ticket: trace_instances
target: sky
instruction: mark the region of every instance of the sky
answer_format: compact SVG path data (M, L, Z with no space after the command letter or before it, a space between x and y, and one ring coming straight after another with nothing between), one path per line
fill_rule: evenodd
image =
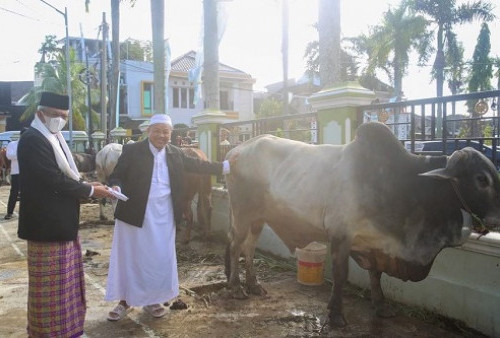
M255 79L254 90L264 90L265 86L283 80L281 43L282 39L282 0L230 0L224 3L227 22L219 48L219 61L248 73ZM0 44L3 50L0 56L0 81L12 81L33 80L33 66L40 58L38 51L46 35L52 34L60 38L65 38L65 27L64 16L40 0L0 0L0 19L1 25ZM169 38L173 59L191 50L200 50L202 35L202 0L165 0L165 38ZM288 77L298 79L305 71L304 52L308 42L318 39L316 30L311 26L318 20L318 0L289 0L289 60ZM107 23L111 23L110 0L91 0L89 13L85 12L84 0L45 0L63 13L67 5L69 35L80 37L82 30L85 37L94 39L101 38L99 27L105 14ZM341 21L342 37L352 37L363 33L368 34L370 28L380 23L384 12L391 6L396 6L401 0L341 0ZM137 0L136 7L130 7L126 0L121 2L121 16L120 41L130 38L141 40L152 40L149 0ZM430 65L418 69L415 57L403 82L404 91L408 99L431 97L435 95L435 84L430 82ZM480 29L480 23L460 25L456 30L465 48L465 58L471 59ZM493 10L498 19L490 24L492 50L490 56L500 56L500 4Z

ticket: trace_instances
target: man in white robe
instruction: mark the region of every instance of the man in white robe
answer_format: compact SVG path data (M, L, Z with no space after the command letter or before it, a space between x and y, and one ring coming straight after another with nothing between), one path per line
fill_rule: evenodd
M172 130L172 123L168 115L159 114L152 116L148 130L148 138L140 142L125 145L114 171L110 177L110 183L114 189L127 196L128 200L118 202L115 212L115 224L105 300L120 302L108 315L108 320L117 321L124 317L132 306L142 306L146 312L157 318L164 316L166 311L162 304L178 296L179 289L175 245L175 225L182 217L183 172L218 175L229 173L229 162L213 163L186 156L179 148L169 144Z

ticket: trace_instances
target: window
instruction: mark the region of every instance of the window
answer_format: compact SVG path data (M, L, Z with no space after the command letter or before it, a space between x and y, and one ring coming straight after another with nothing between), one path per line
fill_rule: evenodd
M234 102L230 99L232 99L232 94L230 90L231 89L227 89L227 85L226 83L226 87L220 90L220 96L219 94L220 100L220 109L223 110L234 110Z
M181 108L187 108L187 99L188 101L187 92L187 88L182 88L180 89L181 93Z
M239 141L242 142L249 140L251 138L249 134L240 134L239 137Z
M174 108L178 108L179 106L179 88L175 87L173 89L173 106Z
M229 93L226 91L220 91L220 109L223 110L228 110L230 109L229 100Z
M152 115L154 112L154 87L153 83L149 82L142 82L142 114L145 115Z
M193 104L194 94L194 90L193 88L189 88L189 107L190 109L194 109L195 107L194 102Z
M195 105L193 104L194 92L194 88L182 87L174 87L172 92L173 94L172 107L175 108L187 109L189 106L189 109L194 109Z

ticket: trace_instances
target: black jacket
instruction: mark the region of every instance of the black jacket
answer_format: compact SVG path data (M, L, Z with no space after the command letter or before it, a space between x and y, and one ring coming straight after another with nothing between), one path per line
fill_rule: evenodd
M19 179L21 196L19 218L18 236L23 239L35 241L71 241L77 238L79 219L80 199L89 197L91 186L76 181L67 177L58 167L53 149L49 141L37 130L31 127L21 137L18 146L18 159L20 171Z
M115 212L116 218L132 225L142 227L153 173L154 157L149 147L149 141L147 139L140 142L124 145L122 153L114 170L109 179L109 185L117 185L121 187L121 192L130 198L125 202L119 200ZM169 174L175 221L178 222L182 220L182 201L184 192L184 172L218 175L222 173L222 163L204 161L184 155L181 149L170 144L166 146L166 157Z

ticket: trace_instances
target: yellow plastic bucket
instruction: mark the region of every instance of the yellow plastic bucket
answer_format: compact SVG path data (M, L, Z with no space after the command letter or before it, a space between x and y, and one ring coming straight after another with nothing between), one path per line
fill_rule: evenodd
M317 242L313 242L301 249L296 247L295 253L297 260L297 281L302 284L307 285L321 285L324 281L324 265L327 249L326 245Z

